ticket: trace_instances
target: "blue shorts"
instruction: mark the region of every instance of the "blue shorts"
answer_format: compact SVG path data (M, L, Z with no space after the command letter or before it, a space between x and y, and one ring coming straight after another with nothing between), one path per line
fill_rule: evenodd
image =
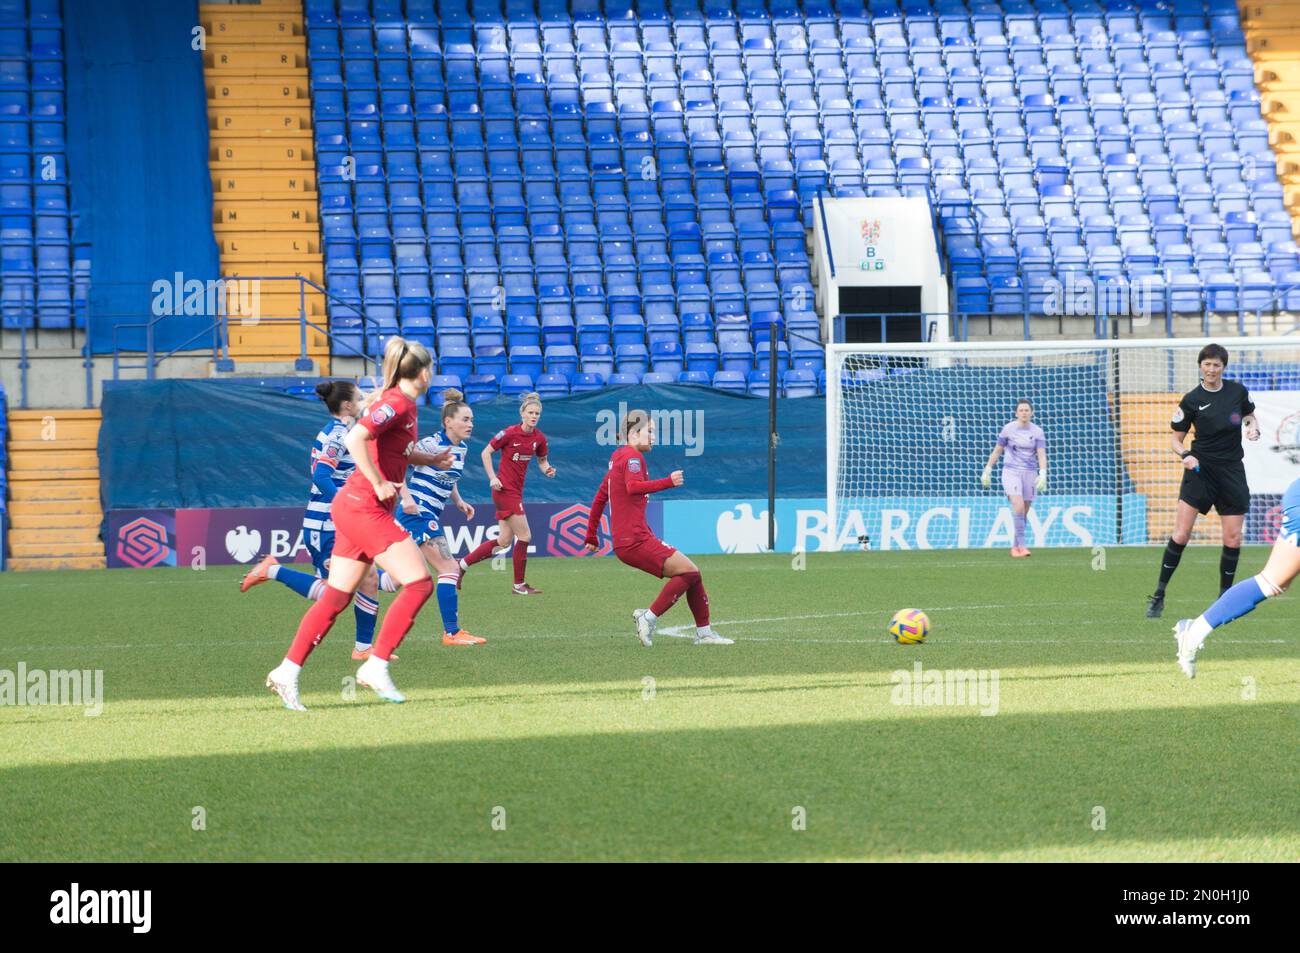
M1278 537L1296 546L1300 546L1300 479L1296 479L1286 490L1281 501L1282 520Z
M310 555L317 576L321 578L328 578L328 563L333 551L335 536L335 531L311 530L303 529L303 536L304 543Z
M423 515L411 515L404 512L399 509L395 516L395 521L408 533L417 544L422 545L426 542L441 536L441 530L437 520L431 520Z

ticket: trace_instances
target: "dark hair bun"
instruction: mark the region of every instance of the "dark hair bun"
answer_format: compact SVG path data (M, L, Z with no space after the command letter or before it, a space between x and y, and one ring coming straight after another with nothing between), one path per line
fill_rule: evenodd
M323 400L327 400L334 386L334 381L321 381L316 385L315 390L316 394Z

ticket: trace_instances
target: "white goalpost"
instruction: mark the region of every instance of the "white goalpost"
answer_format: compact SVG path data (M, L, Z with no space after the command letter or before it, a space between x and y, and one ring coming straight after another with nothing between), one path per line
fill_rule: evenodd
M914 549L984 548L1010 546L1013 520L996 466L989 490L978 479L1002 427L1013 420L1017 400L1029 399L1047 440L1048 488L1029 509L1028 542L1030 546L1091 546L1164 542L1171 527L1182 469L1169 448L1170 423L1181 396L1198 385L1197 354L1208 343L1222 344L1231 355L1225 377L1242 381L1251 392L1261 424L1261 440L1244 445L1253 506L1247 520L1247 542L1269 542L1270 504L1300 472L1300 337L895 344L832 344L827 346L827 514L831 548ZM1217 518L1198 520L1195 543L1217 540Z

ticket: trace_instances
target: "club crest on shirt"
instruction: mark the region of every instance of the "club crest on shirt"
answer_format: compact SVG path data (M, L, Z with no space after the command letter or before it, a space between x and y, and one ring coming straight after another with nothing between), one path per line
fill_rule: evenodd
M1242 420L1242 415L1239 413L1234 413L1230 415L1230 420L1231 424L1235 425L1239 425Z
M634 458L628 461L628 471L635 473L639 473L641 469L641 462L637 459Z
M1185 417L1183 409L1180 406L1175 412L1170 422L1176 424L1183 421Z
M394 417L395 413L391 406L385 403L376 408L371 411L372 422L376 425L380 425Z
M326 449L326 455L332 458L335 458L339 456L339 449L337 446L331 445Z

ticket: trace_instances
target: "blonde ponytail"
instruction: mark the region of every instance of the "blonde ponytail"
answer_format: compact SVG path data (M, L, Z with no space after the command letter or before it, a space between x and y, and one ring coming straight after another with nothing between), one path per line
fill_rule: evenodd
M386 342L380 377L381 381L379 388L366 397L365 404L366 409L383 392L397 386L400 381L415 378L424 368L432 366L432 358L427 349L420 343L407 340L399 336L392 336Z

